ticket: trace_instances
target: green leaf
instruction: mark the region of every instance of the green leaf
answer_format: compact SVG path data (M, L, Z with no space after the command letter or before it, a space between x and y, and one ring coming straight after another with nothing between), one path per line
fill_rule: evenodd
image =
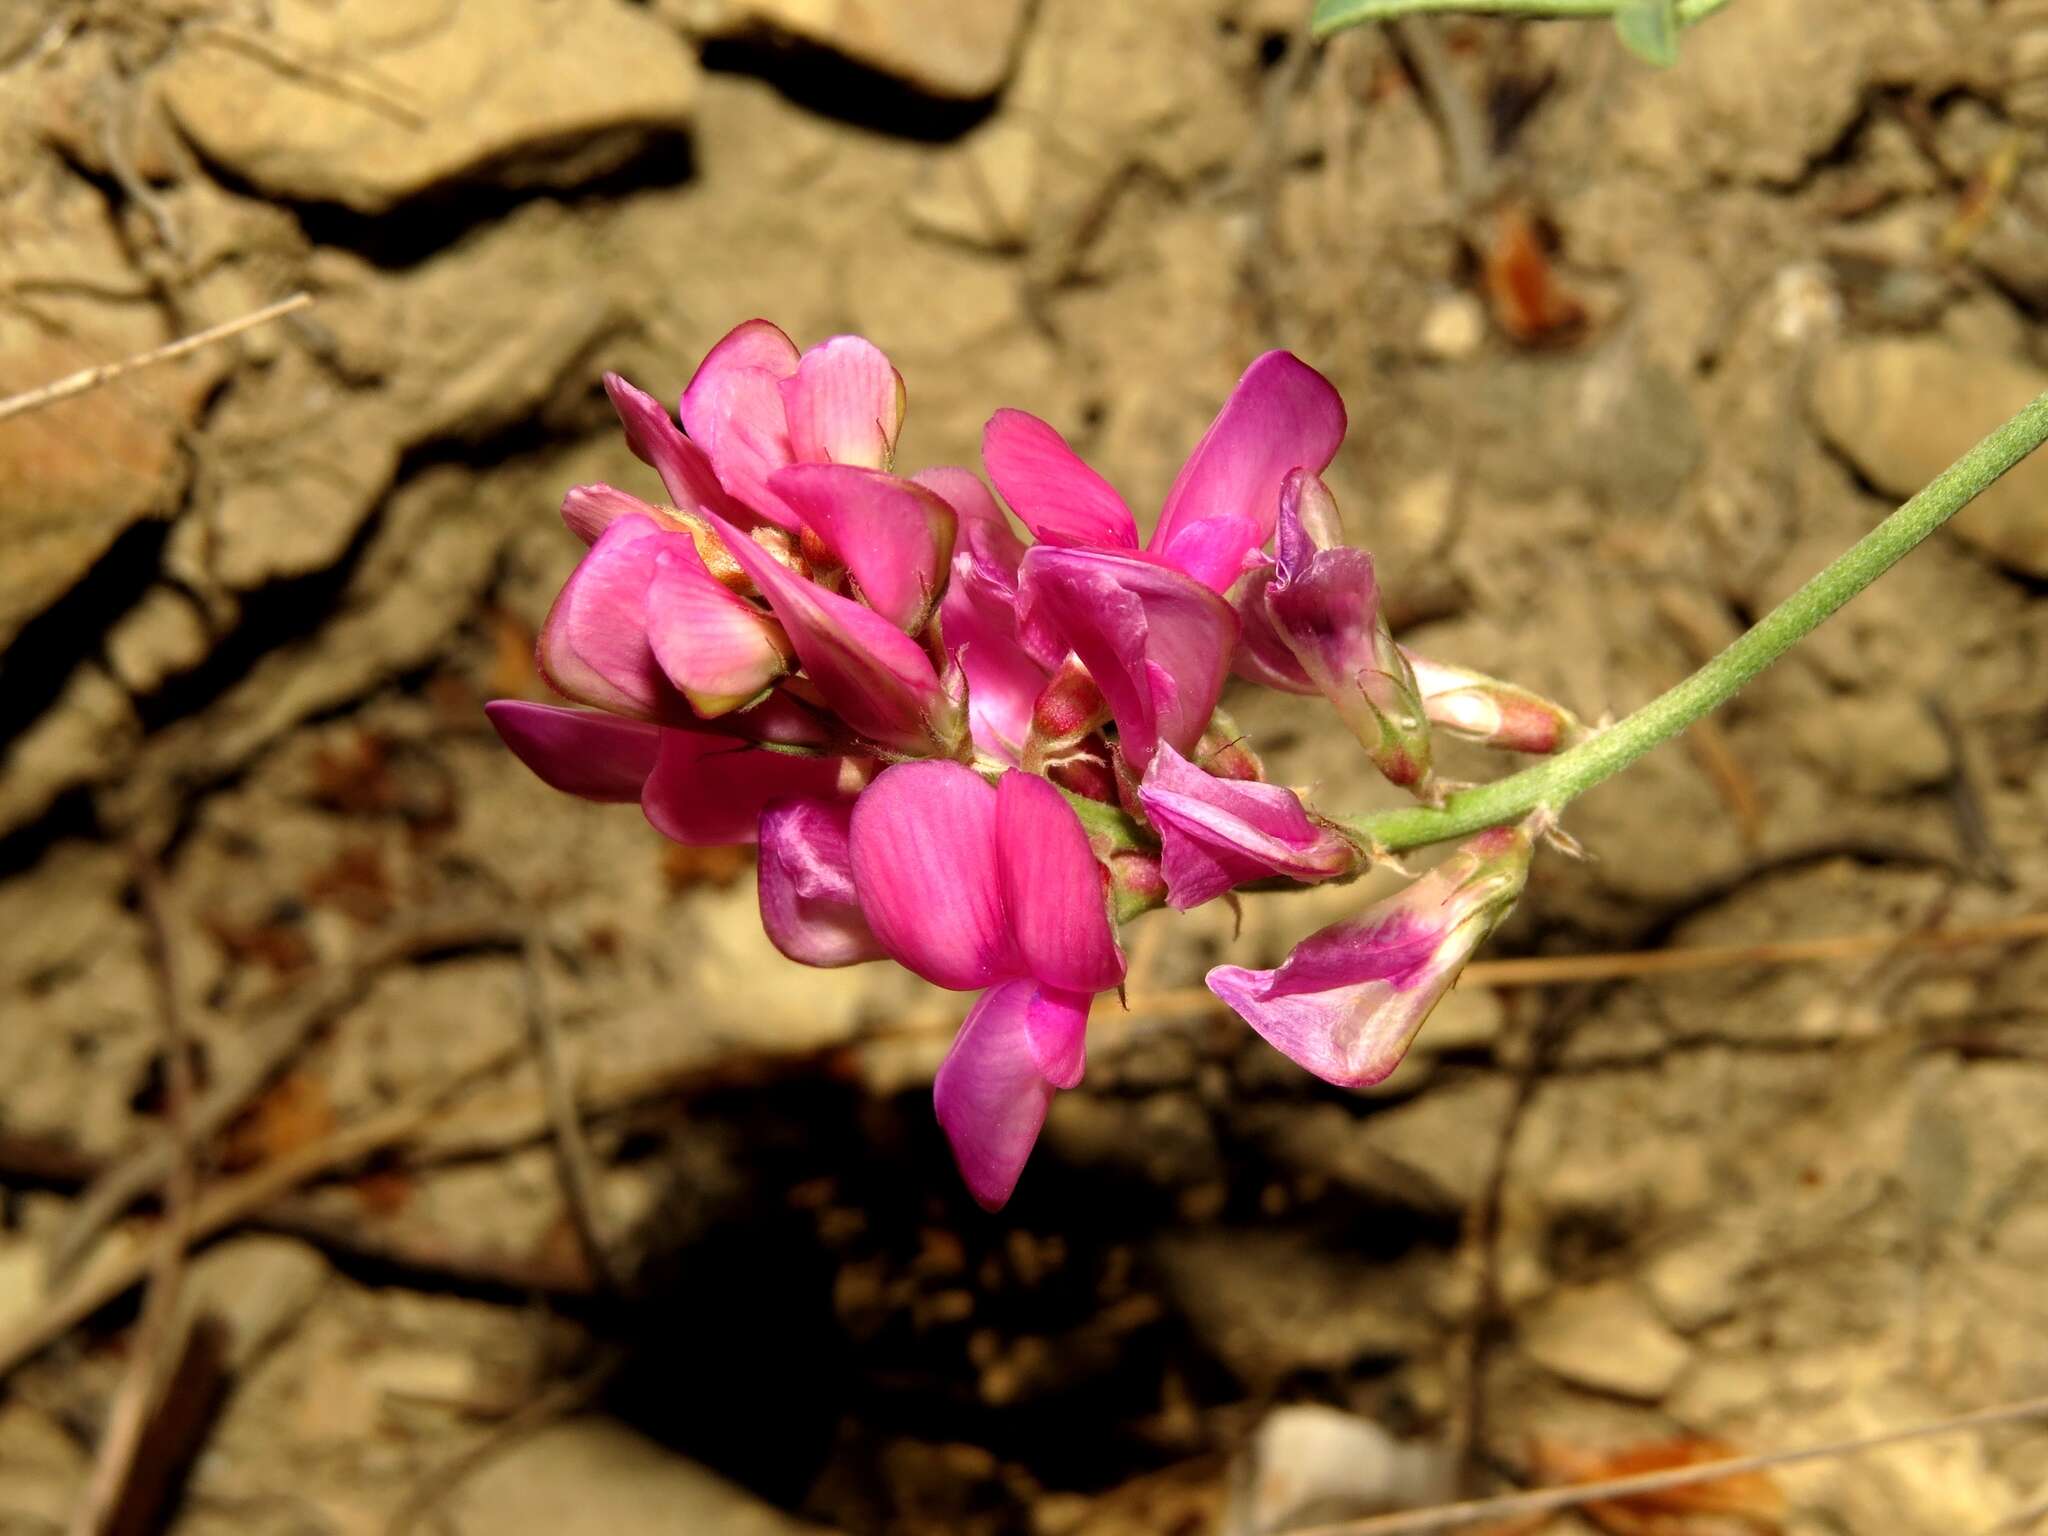
M1425 9L1448 9L1442 5L1434 7L1416 0L1317 0L1311 19L1312 34L1319 38L1347 28L1389 19Z
M1639 58L1655 67L1668 68L1677 61L1680 21L1677 0L1618 0L1614 15L1615 27L1624 45Z

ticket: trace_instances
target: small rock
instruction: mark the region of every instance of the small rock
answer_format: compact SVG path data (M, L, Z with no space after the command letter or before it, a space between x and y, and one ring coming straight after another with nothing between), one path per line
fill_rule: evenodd
M1534 1361L1570 1383L1596 1391L1644 1401L1657 1401L1676 1384L1691 1360L1690 1346L1657 1317L1635 1286L1626 1280L1613 1280L1561 1292L1525 1322L1520 1333L1523 1348Z
M189 670L205 657L213 635L200 609L186 594L169 585L152 586L142 599L108 631L105 644L108 663L114 675L132 695L153 693L166 679Z
M1644 1272L1644 1282L1658 1311L1673 1327L1689 1333L1734 1314L1739 1304L1741 1284L1758 1259L1762 1239L1755 1226L1727 1226L1704 1231L1659 1254Z
M994 94L1010 74L1028 7L1024 0L894 0L882 5L868 0L670 0L666 7L699 35L726 38L765 32L782 34L827 48L933 97L976 101Z
M906 200L905 211L913 225L927 232L988 249L1005 250L1021 248L1030 232L1038 159L1037 136L1031 128L1012 120L999 120L977 133L952 153L935 157L927 176Z
M56 701L0 754L0 833L20 827L40 816L62 794L77 787L107 783L121 775L133 756L140 737L139 725L126 692L98 667L81 665Z
M546 1531L551 1536L667 1536L688 1531L725 1536L826 1536L822 1528L789 1517L619 1423L590 1417L555 1425L516 1445L466 1482L452 1501L456 1529L465 1536L495 1536L508 1531Z
M228 1331L224 1364L231 1373L242 1371L288 1333L311 1307L331 1274L325 1258L307 1244L285 1237L257 1235L239 1238L210 1249L194 1260L186 1280L191 1295L200 1307L222 1319Z
M1882 338L1847 343L1830 352L1816 372L1810 399L1822 432L1879 490L1902 499L1917 491L1969 447L2048 387L2048 373L2009 358L1975 354L1936 338ZM2037 456L2022 463L1957 516L1952 525L1957 535L2001 564L2033 577L2048 577L2048 459Z
M1799 733L1805 753L1858 797L1883 799L1903 795L1947 781L1954 768L1947 738L1919 699L1902 693L1877 692L1848 695L1801 719Z
M1303 1404L1277 1408L1262 1423L1233 1471L1230 1508L1222 1529L1226 1536L1263 1536L1303 1526L1431 1505L1450 1497L1453 1480L1452 1458L1442 1445L1401 1443L1375 1422L1323 1405Z
M162 100L205 156L269 194L376 213L448 181L486 179L513 186L572 186L626 162L653 134L685 130L699 79L694 58L673 32L635 7L605 0L276 0L256 47L236 46L196 30L160 73ZM294 60L345 60L318 69L291 67Z
M1418 337L1425 354L1442 361L1462 361L1474 355L1484 343L1486 332L1485 309L1474 295L1460 292L1446 295L1435 301L1425 313Z

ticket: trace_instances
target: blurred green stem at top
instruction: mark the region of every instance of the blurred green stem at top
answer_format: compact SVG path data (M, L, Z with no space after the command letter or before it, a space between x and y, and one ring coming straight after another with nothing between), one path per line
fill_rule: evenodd
M1311 23L1313 34L1322 38L1349 27L1414 15L1457 13L1536 19L1577 18L1613 18L1641 9L1636 0L1317 0ZM1729 0L1669 0L1669 10L1680 27L1693 25L1727 4Z

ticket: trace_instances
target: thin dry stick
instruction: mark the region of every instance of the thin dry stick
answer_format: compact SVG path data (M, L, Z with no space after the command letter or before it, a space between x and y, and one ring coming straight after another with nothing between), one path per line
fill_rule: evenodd
M194 1245L259 1213L264 1207L303 1184L408 1139L429 1123L452 1097L477 1080L501 1071L520 1053L507 1051L404 1103L278 1157L240 1177L218 1183L195 1204L189 1239ZM149 1258L138 1249L112 1256L90 1267L32 1317L0 1337L0 1381L29 1358L139 1283L149 1271Z
M1918 932L1889 931L1741 945L1709 945L1660 950L1477 961L1466 965L1461 981L1466 986L1543 987L1761 966L1849 960L1887 952L1944 951L2048 937L2048 913L2035 913L1979 925ZM1183 1016L1211 1013L1223 1006L1204 988L1180 988L1130 998L1130 1012L1152 1015Z
M1300 1529L1290 1536L1417 1536L1486 1520L1508 1520L1576 1508L1595 1502L1637 1497L1801 1463L1841 1458L1888 1446L2048 1416L2048 1397L2040 1397L1816 1446L1737 1457L1592 1482L1536 1490Z
M161 1028L164 1069L164 1138L169 1167L164 1180L164 1219L155 1249L144 1306L135 1329L130 1361L115 1395L92 1471L69 1526L70 1536L94 1536L106 1529L119 1508L179 1339L176 1323L187 1249L192 1237L197 1180L188 1116L193 1090L193 1074L181 1012L171 929L165 905L161 872L150 854L136 850L134 868Z
M28 391L0 400L0 422L84 394L114 379L152 365L181 358L207 346L309 306L314 300L309 293L301 292L250 313L119 361L90 367Z
M529 933L521 949L529 1031L553 1135L563 1196L589 1265L601 1287L616 1292L620 1280L612 1260L599 1208L600 1195L595 1163L580 1117L577 1095L564 1066L557 1022L547 999L540 963L538 939Z
M511 946L522 942L519 928L495 913L434 913L380 936L346 968L326 973L277 1003L266 1020L245 1032L252 1043L238 1065L227 1069L189 1111L188 1134L193 1143L204 1143L231 1122L290 1062L318 1030L358 1005L382 971L435 951ZM105 1228L167 1174L168 1144L154 1139L103 1168L75 1203L50 1243L48 1267L52 1279L63 1279L78 1263Z

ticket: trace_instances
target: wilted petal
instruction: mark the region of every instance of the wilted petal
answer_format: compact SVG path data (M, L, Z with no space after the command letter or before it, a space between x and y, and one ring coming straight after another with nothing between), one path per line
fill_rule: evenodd
M1218 594L1189 577L1139 556L1038 547L1026 554L1020 582L1021 639L1036 656L1056 646L1072 649L1093 676L1116 719L1123 756L1134 772L1142 773L1161 739L1185 754L1198 742L1218 701L1236 641L1236 616Z
M1362 862L1361 850L1332 828L1311 818L1294 792L1278 785L1219 778L1201 770L1167 745L1161 745L1138 792L1142 806L1162 836L1162 866L1172 907L1186 911L1245 883L1282 875L1308 884L1351 872Z
M772 488L846 569L868 606L908 633L923 629L944 586L955 542L957 515L940 496L904 478L852 465L807 463L790 466L771 477Z
M1039 540L1052 545L1135 550L1138 540L1135 521L1122 497L1078 456L1056 430L1042 420L1016 409L997 411L984 429L983 457L990 476L1004 499Z
M503 742L535 775L552 788L595 801L622 802L639 800L645 782L654 767L661 730L656 726L607 714L517 700L493 700L485 705L485 713Z
M1042 1127L1055 1088L1040 1069L1031 1038L1030 1012L1039 987L1029 980L1012 980L990 988L974 1003L933 1083L934 1108L970 1192L985 1209L997 1210L1009 1199Z
M602 376L606 392L625 429L629 447L644 462L655 468L675 505L687 509L707 508L743 522L751 521L721 485L702 447L686 438L659 401L613 372Z
M1373 561L1364 550L1349 546L1319 548L1301 508L1315 509L1328 496L1319 479L1304 470L1288 477L1282 499L1275 575L1264 591L1264 607L1274 631L1293 652L1304 673L1328 699L1385 776L1395 784L1416 785L1428 776L1432 755L1427 720L1409 663L1395 644L1382 613Z
M1258 533L1249 548L1261 547L1273 532L1282 480L1291 469L1304 466L1319 474L1333 458L1345 432L1346 418L1341 398L1325 378L1288 352L1274 350L1254 360L1182 469L1167 496L1150 548L1161 552L1172 548L1190 523L1219 516L1249 517Z
M837 336L803 352L795 374L782 380L779 385L786 412L790 445L798 462L851 465L880 471L890 468L904 413L905 399L902 379L879 348L859 336Z
M925 979L954 990L972 990L1024 972L1005 916L997 848L997 791L972 770L951 761L897 764L883 771L857 800L851 824L852 866L863 909L878 941L893 958Z
M722 735L674 729L662 731L658 755L641 797L647 820L666 837L688 847L755 843L762 809L771 801L793 796L831 798L838 793L841 759L834 757L800 755L751 747Z
M774 946L787 957L811 966L838 967L882 957L886 953L874 936L860 906L853 877L849 844L852 800L789 799L773 801L761 812L758 893L764 929Z
M627 513L610 523L563 585L542 627L536 654L543 675L561 694L583 703L644 719L677 713L671 690L649 644L647 633L647 594L658 557L663 548L690 543L685 536L666 533L650 518Z
M1234 675L1256 685L1301 695L1312 695L1321 692L1272 623L1266 607L1266 594L1276 574L1270 561L1242 574L1227 595L1240 623L1239 643L1231 663Z
M922 756L950 746L966 728L957 704L945 694L929 657L918 643L876 612L795 575L755 542L715 518L711 520L734 557L770 603L813 686L854 733L887 750Z
M1280 968L1262 971L1223 965L1209 971L1209 989L1285 1055L1321 1078L1341 1086L1364 1086L1381 1081L1396 1067L1430 1011L1455 981L1467 958L1511 909L1525 881L1533 842L1525 828L1495 828L1468 841L1445 863L1357 917L1303 939Z
M1042 777L1011 770L998 783L998 851L1005 910L1026 970L1039 981L1058 989L1091 994L1120 984L1125 963L1108 914L1107 870L1095 857L1081 822L1058 789Z
M573 487L565 493L561 507L561 517L571 531L587 545L592 544L618 518L628 515L638 515L659 523L662 515L660 509L629 493L603 482Z
M699 715L710 718L726 714L751 701L789 669L790 649L780 626L773 618L714 579L691 543L680 539L659 552L647 594L647 635L658 664Z

